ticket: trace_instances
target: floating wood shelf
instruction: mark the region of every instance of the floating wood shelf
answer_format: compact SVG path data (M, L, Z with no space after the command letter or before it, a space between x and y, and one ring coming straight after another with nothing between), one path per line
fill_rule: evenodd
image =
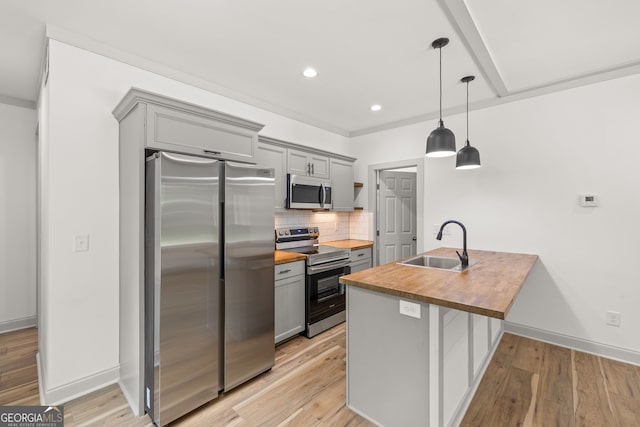
M361 207L354 207L354 210L362 210L365 208Z
M360 182L354 182L354 188L362 188L364 184Z

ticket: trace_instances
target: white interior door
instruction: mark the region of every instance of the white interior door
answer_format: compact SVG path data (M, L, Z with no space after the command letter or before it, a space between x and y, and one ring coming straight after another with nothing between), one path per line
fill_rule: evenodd
M378 259L380 265L411 256L416 254L416 172L409 172L380 171L378 230Z

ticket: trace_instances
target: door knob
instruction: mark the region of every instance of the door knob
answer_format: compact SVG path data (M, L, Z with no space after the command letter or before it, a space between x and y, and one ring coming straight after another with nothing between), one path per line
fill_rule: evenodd
M416 241L417 239L416 235L415 237L414 235L412 238L413 241Z

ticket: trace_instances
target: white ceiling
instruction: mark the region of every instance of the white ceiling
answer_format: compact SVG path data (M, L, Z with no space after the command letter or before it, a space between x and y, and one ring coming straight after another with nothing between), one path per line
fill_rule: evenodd
M346 135L356 135L438 116L438 52L430 47L432 40L444 36L452 40L442 51L445 121L447 114L464 111L465 85L458 80L465 75L477 75L470 87L471 109L619 76L640 72L640 0L538 0L530 3L507 0L177 0L1 0L0 5L0 101L19 104L36 99L46 34L52 38L119 59L296 119ZM314 66L320 75L312 81L302 77L301 72L306 66ZM368 107L377 102L384 109L372 113Z

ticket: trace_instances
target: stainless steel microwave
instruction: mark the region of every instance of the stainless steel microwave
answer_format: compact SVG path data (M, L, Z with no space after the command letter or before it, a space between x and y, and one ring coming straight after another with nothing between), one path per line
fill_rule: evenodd
M287 174L287 192L286 207L292 209L321 209L330 210L332 207L332 201L331 182L320 180L299 175Z

